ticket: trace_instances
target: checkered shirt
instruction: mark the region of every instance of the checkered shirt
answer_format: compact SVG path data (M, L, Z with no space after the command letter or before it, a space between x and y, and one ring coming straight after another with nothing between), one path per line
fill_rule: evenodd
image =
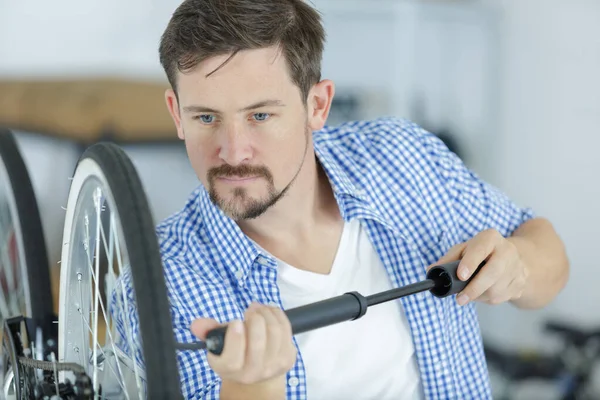
M426 267L435 262L454 245L468 240L482 230L494 228L507 237L522 223L534 216L531 210L517 206L502 192L482 180L472 171L434 135L405 119L381 118L375 120L349 122L336 127L327 127L313 133L315 153L330 181L343 218L348 221L358 218L364 225L395 287L407 285L425 279ZM198 317L211 318L224 323L233 319L242 319L245 309L254 301L283 307L277 282L276 259L262 251L240 231L238 226L210 201L205 189L201 185L191 195L182 210L163 221L157 228L172 311L172 319L176 339L182 343L198 340L189 332L190 323ZM412 334L425 397L429 399L491 399L491 391L475 305L458 306L454 296L441 299L424 292L401 299ZM210 368L204 351L177 351L183 394L188 399L219 399L220 377ZM287 376L287 400L310 399L302 354L299 350L297 360ZM120 332L124 332L122 318L116 316ZM130 321L130 326L137 330L137 321Z

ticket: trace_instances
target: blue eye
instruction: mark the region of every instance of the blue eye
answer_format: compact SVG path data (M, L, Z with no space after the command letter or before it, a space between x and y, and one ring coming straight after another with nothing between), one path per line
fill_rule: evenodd
M266 113L255 113L254 115L253 113L253 118L257 121L261 122L267 120L270 116L270 114Z
M199 119L202 123L206 124L210 124L214 122L214 116L209 114L202 114L204 115L200 115L195 119Z

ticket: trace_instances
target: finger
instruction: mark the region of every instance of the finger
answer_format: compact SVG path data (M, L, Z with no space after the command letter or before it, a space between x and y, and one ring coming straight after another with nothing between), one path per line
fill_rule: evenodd
M283 328L279 320L275 314L275 311L273 307L266 306L261 308L257 311L261 314L265 321L266 331L266 346L264 356L264 360L265 366L270 365L275 365L276 359L280 357L280 353L283 339Z
M504 268L502 274L497 283L496 283L479 297L479 300L492 305L496 305L508 301L518 299L522 296L526 281L527 269L520 269L518 263L514 261L515 259L510 257L510 252L503 252L496 250L495 253L497 258L502 253L502 259Z
M251 371L250 376L259 373L264 364L265 354L267 343L267 330L265 318L258 310L256 305L253 310L247 313L247 318L245 322L247 347L246 348L245 371Z
M223 350L219 356L210 352L207 353L207 358L211 366L217 373L225 375L230 373L234 373L243 369L244 365L246 348L245 329L243 322L239 320L235 320L228 323L223 346Z
M278 320L282 331L282 343L280 349L283 354L285 365L288 369L292 367L296 360L297 356L297 350L293 340L293 336L292 327L288 317L282 309L274 308L273 311L275 316Z
M264 306L263 305L257 302L252 302L246 310L245 315L256 311L260 308Z
M501 257L497 257L492 256L479 272L459 294L457 298L459 305L465 305L470 301L475 301L493 285L501 279L505 266L505 264Z
M197 337L202 340L205 340L208 332L209 331L222 325L217 322L217 321L213 319L204 318L200 318L193 321L190 327L191 332Z
M504 301L516 300L521 298L523 294L525 285L522 277L518 276L511 281L506 290L507 294L507 299Z
M246 355L248 344L247 335L247 329L243 320L235 320L228 323L228 327L226 332L223 346L223 350L219 356L209 352L207 357L212 368L217 372L224 375L238 372L243 370L246 366ZM245 321L253 313L258 306L256 302L249 306L244 315Z
M467 241L463 243L460 243L450 248L447 253L443 256L435 263L429 266L427 269L428 270L435 266L448 263L454 261L461 259L463 252L467 245Z
M465 281L469 279L473 273L480 265L484 261L492 254L497 244L493 236L486 234L480 234L470 241L463 253L458 269L457 274L461 280Z
M291 339L293 335L292 331L292 327L290 322L289 319L284 311L284 310L277 308L273 308L274 315L278 320L282 328L283 337L285 338L289 338ZM289 342L293 343L291 340Z
M496 282L475 300L486 303L492 305L496 305L507 301L512 297L511 287L514 279L510 277L506 278L502 276L499 281Z

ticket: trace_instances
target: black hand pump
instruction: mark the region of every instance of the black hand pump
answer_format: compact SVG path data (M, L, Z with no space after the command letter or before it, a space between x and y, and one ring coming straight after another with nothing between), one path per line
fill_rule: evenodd
M435 296L441 298L456 294L463 290L479 271L486 262L481 263L477 269L467 281L460 280L457 275L457 271L460 261L455 261L432 267L427 273L425 280L420 282L374 294L366 297L357 292L349 292L339 296L284 311L290 322L294 335L342 322L350 320L355 320L365 315L368 307L406 296L429 290ZM211 352L218 355L223 351L224 342L227 326L223 326L209 331L205 341L194 343L176 343L176 348L180 350L188 350L207 349Z

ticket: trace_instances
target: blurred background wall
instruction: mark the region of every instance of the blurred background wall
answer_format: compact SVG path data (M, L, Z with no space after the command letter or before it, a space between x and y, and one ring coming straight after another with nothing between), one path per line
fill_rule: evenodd
M520 204L533 207L538 213L551 219L566 242L572 265L571 281L557 300L543 311L520 311L508 305L479 308L485 338L516 348L551 346L541 331L541 323L548 317L562 318L586 326L600 325L599 263L596 251L600 221L600 179L595 176L600 169L600 73L600 1L588 0L387 1L383 0L314 0L314 4L322 11L328 35L322 75L337 82L337 96L330 123L389 114L412 119L451 142L466 163L484 178L501 188ZM158 39L178 1L170 0L87 1L61 0L52 2L0 0L0 79L109 76L137 80L165 82L157 55ZM50 254L55 264L60 258L63 210L71 174L82 148L69 140L19 130L19 138L38 194ZM154 144L130 144L124 145L139 169L158 221L181 207L187 195L198 184L183 148L173 134L173 142Z

